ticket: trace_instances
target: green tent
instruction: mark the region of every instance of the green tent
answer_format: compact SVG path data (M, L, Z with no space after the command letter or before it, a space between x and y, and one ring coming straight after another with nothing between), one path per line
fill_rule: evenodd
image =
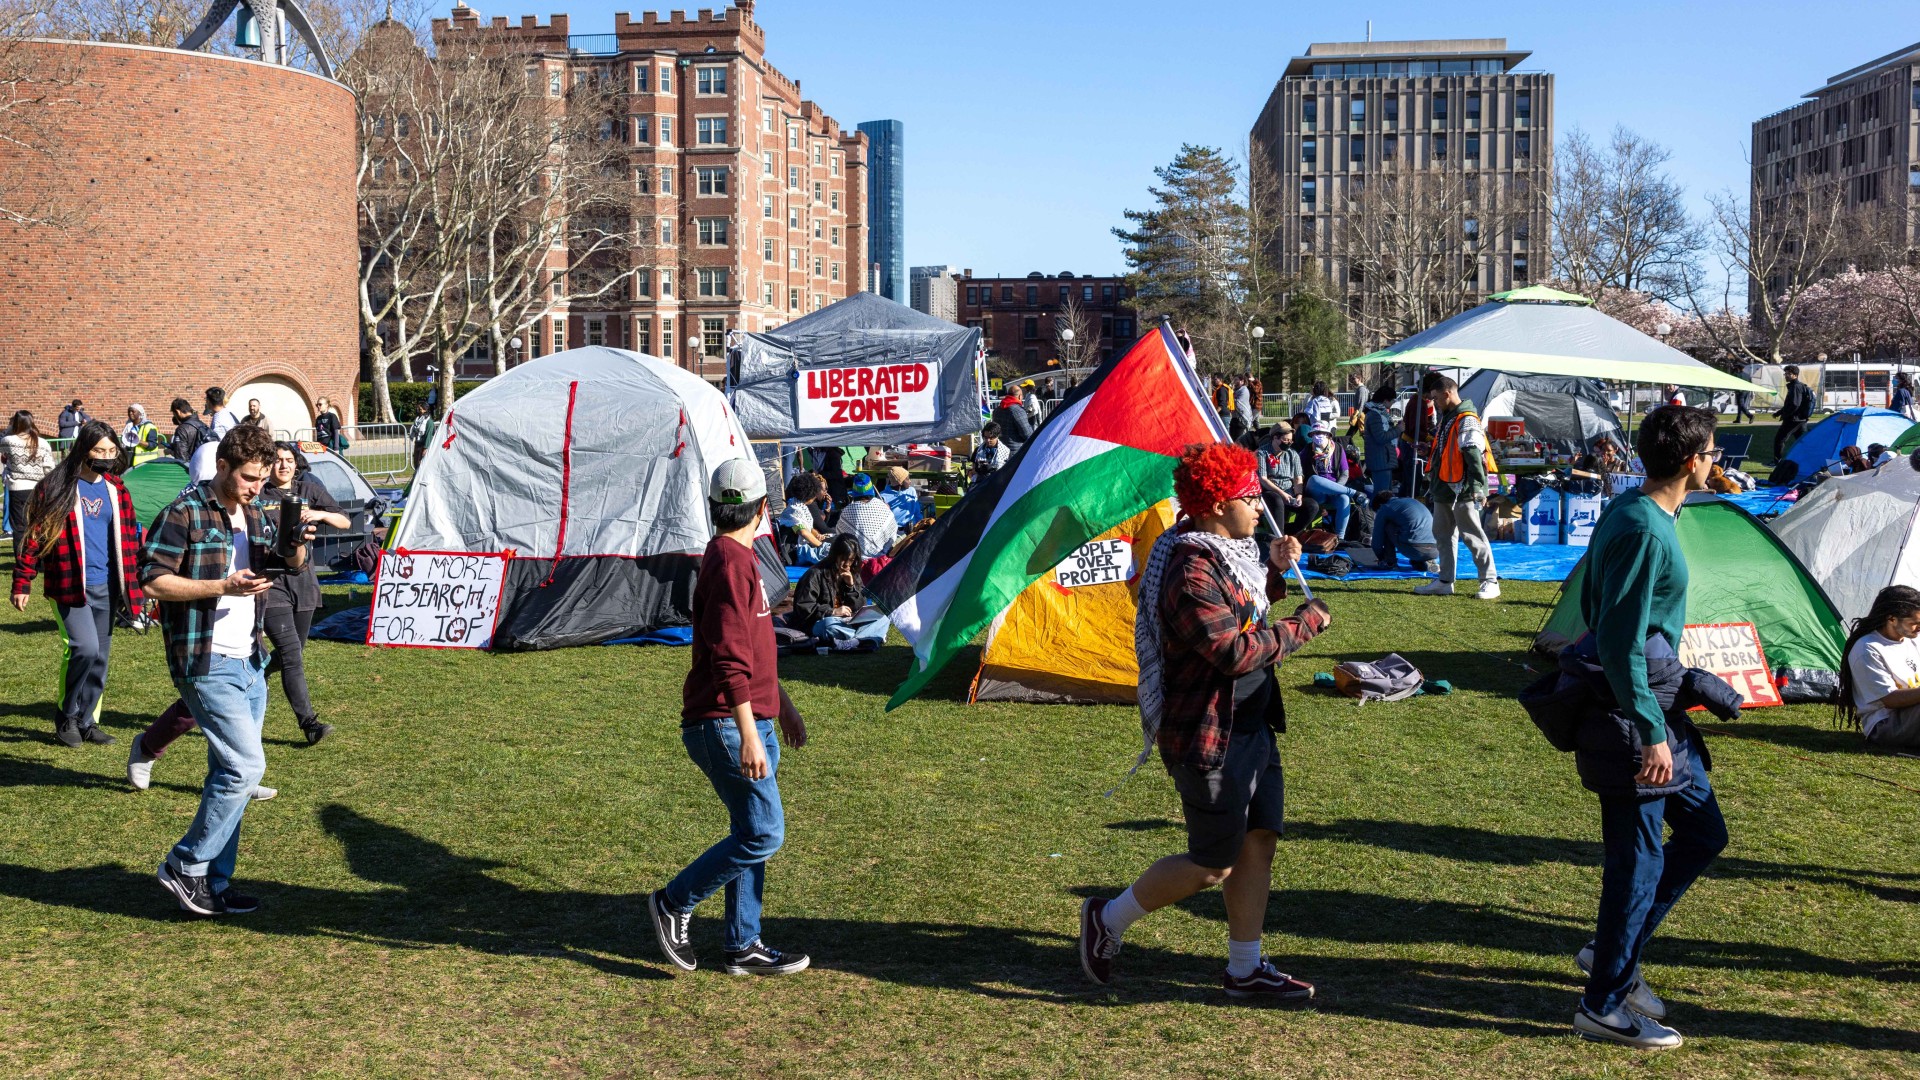
M1907 455L1920 448L1920 424L1916 424L1908 429L1888 447L1900 455Z
M1746 622L1754 623L1784 701L1827 701L1835 695L1846 632L1835 606L1798 560L1764 524L1734 504L1705 492L1690 495L1678 519L1677 532L1689 569L1687 621L1689 625ZM1555 654L1587 631L1579 608L1586 565L1584 557L1564 582L1562 593L1534 645L1537 650Z
M171 458L162 458L149 461L126 471L122 476L122 480L132 497L136 518L142 529L146 529L157 515L179 495L190 483L190 474L183 464Z

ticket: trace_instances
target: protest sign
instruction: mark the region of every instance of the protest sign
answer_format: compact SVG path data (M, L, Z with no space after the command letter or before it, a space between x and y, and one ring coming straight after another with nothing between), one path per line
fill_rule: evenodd
M1686 625L1678 655L1685 665L1704 669L1717 675L1741 693L1745 707L1777 706L1783 704L1765 656L1754 623L1734 623Z
M1089 542L1076 550L1054 568L1054 583L1063 590L1097 585L1128 582L1134 575L1133 539L1126 537L1114 537Z
M374 594L367 639L369 645L439 648L489 648L498 617L508 553L431 552L399 550L381 552L373 581Z
M930 423L938 419L937 365L932 363L900 363L872 365L808 368L797 372L797 427L803 430L822 430L887 423Z

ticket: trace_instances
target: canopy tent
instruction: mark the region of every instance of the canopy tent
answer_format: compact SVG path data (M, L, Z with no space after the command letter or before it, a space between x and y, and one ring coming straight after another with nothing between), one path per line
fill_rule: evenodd
M1829 701L1836 691L1846 633L1837 610L1820 585L1781 540L1742 508L1708 493L1689 495L1675 526L1689 573L1686 620L1688 624L1753 623L1784 701ZM1589 555L1576 565L1534 646L1554 654L1587 631L1579 606Z
M1920 520L1920 476L1904 458L1859 475L1835 477L1816 486L1770 525L1774 533L1819 583L1847 625L1865 615L1881 588L1895 584L1920 587L1920 538L1914 535Z
M971 699L1058 703L1131 703L1136 700L1138 673L1133 634L1139 579L1154 541L1174 522L1172 503L1167 499L1096 537L1028 585L991 625Z
M1602 439L1609 438L1624 449L1627 445L1621 425L1602 385L1595 379L1561 375L1523 375L1484 369L1467 379L1460 389L1461 397L1474 403L1482 418L1513 417L1525 420L1527 435L1567 455L1585 452Z
M1914 425L1901 414L1881 408L1857 407L1836 412L1806 430L1788 449L1783 460L1796 464L1799 477L1806 477L1839 461L1842 449L1848 446L1858 446L1863 452L1874 443L1893 447Z
M127 470L121 478L132 498L136 520L144 531L162 510L191 483L190 472L184 464L170 457L152 460Z
M1567 375L1626 382L1652 383L1715 389L1763 391L1767 389L1701 362L1597 310L1585 297L1537 286L1495 294L1490 301L1411 336L1383 350L1341 363L1409 365L1424 368L1468 368L1541 375Z
M511 552L494 640L497 649L541 649L602 642L687 623L697 564L712 533L707 508L709 478L723 459L755 460L755 453L723 395L700 377L655 357L596 345L557 353L510 369L460 399L427 449L391 547L418 551ZM776 604L789 586L770 540L760 547L763 581Z
M942 441L980 430L983 383L979 330L948 323L872 293L861 292L769 332L743 334L733 376L731 397L745 430L756 439L777 439L796 445L884 445Z

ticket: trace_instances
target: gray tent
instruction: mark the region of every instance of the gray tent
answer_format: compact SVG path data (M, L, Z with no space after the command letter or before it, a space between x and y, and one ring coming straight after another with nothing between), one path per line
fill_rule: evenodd
M809 445L861 446L943 441L980 430L982 393L979 329L958 326L864 291L769 332L744 334L732 375L734 408L749 437Z
M1600 438L1609 437L1624 449L1627 445L1619 419L1610 404L1605 389L1598 380L1565 375L1522 375L1483 369L1467 379L1460 389L1462 398L1473 402L1482 417L1515 417L1525 420L1527 435L1564 454L1584 453Z

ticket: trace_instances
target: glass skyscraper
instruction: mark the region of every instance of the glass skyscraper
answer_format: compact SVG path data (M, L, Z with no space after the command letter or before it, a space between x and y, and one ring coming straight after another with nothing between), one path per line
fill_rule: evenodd
M869 289L902 304L909 302L908 277L904 240L904 124L896 120L877 120L858 124L858 130L868 136L870 143L868 158L869 218L871 225Z

